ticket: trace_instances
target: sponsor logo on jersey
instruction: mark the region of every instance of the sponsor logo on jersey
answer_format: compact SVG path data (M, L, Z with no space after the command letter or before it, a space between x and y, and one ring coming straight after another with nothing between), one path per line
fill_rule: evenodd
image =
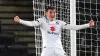
M53 26L51 26L50 29L53 33L55 31L55 27Z
M48 35L49 34L59 35L59 33L47 31Z
M55 32L55 28L56 27L52 26L50 28L51 31L47 31L48 35L49 34L59 35L60 34Z

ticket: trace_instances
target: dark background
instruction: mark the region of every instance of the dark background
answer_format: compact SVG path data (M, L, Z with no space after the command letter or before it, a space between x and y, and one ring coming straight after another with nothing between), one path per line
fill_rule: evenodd
M77 24L82 24L90 22L88 21L92 19L95 21L95 27L82 30L78 31L77 32L77 56L95 56L100 55L100 46L99 48L100 44L99 45L100 41L100 26L99 28L100 24L100 0L77 0L76 4L77 8L76 6L77 15L76 13L77 17L76 16L77 21ZM97 47L98 49L98 54L97 51Z
M2 30L0 31L5 32L12 32L16 35L14 37L16 42L23 42L28 44L28 51L29 55L31 55L35 56L36 51L35 50L35 43L34 32L34 28L25 26L18 23L15 23L13 20L15 16L18 16L22 19L26 20L30 20L30 21L34 19L33 16L33 2L32 1L34 0L0 0L0 14L1 28Z

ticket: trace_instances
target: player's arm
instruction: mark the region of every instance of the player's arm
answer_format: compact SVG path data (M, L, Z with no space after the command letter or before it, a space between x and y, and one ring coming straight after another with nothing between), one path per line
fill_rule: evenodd
M89 20L91 21L87 24L79 25L72 25L68 24L64 25L65 30L66 29L75 30L79 30L84 29L89 27L93 27L94 25L94 21L93 20Z
M39 26L40 24L38 20L36 21L26 21L21 19L17 16L15 16L14 19L14 21L22 24L28 26Z

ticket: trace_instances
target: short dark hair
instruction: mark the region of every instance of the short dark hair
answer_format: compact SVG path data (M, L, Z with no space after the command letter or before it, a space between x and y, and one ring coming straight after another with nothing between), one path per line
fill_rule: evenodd
M51 9L52 10L56 9L53 7L46 7L45 9L45 13L46 12Z

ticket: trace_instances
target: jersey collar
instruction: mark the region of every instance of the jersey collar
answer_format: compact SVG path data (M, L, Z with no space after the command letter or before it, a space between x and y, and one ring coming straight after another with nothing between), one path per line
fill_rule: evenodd
M47 16L45 16L46 20L51 21L49 20L48 20ZM55 21L57 19L52 20Z

